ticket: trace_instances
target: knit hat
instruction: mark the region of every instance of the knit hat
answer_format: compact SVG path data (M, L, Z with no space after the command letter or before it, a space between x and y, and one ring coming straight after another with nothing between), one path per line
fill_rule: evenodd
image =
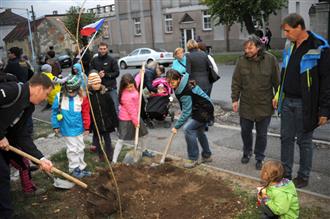
M99 73L91 72L88 76L88 84L90 85L94 84L101 83L101 79L99 75L97 74Z
M52 68L51 65L47 64L43 64L45 65L42 65L41 70L43 72L52 72Z
M66 90L69 92L73 92L79 90L81 85L81 80L79 76L76 75L74 76L68 80L66 81L65 86Z

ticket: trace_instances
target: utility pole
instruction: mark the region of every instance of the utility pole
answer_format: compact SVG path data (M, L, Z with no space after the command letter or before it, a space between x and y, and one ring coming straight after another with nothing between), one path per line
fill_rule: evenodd
M36 57L39 58L40 56L40 45L38 35L37 29L36 18L34 10L32 5L31 4L31 9L32 19L34 31L34 42L36 54Z

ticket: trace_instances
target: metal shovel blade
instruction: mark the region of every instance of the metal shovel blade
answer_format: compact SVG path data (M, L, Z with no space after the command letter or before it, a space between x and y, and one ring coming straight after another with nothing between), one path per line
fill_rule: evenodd
M65 189L69 189L73 188L75 184L69 181L58 178L53 177L55 178L53 178L54 181L53 186L57 188Z
M136 150L132 150L126 153L126 154L123 160L123 163L127 164L131 164L138 163L142 158L142 151L138 149Z

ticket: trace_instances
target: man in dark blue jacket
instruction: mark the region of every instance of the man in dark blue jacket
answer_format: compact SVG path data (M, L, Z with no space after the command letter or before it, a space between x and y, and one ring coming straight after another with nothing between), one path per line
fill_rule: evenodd
M330 116L330 48L328 42L322 37L312 32L306 30L304 20L299 14L294 13L289 15L282 21L282 28L286 37L291 42L286 45L283 54L283 60L281 76L281 82L276 96L273 102L274 107L278 107L278 110L281 115L281 160L284 166L286 173L286 178L292 179L292 168L294 160L294 147L295 137L297 137L297 143L299 147L300 155L300 165L297 177L292 180L298 189L307 186L312 165L313 151L313 144L312 142L313 130L319 126L326 124Z

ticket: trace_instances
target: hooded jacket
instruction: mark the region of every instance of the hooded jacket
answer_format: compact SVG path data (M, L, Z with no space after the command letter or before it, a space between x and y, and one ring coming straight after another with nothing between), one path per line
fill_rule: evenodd
M318 120L319 116L324 116L330 118L330 64L329 66L330 58L330 48L328 42L322 37L312 32L307 32L312 39L313 45L308 52L304 54L300 62L300 79L303 108L303 127L305 132L313 131L318 125ZM281 113L283 100L285 96L283 89L284 82L286 78L286 69L295 43L287 44L283 52L283 59L281 75L281 83L275 98L278 100L278 112Z
M60 92L61 90L61 85L57 83L54 83L54 88L50 93L47 98L47 100L48 104L52 105L56 96L56 94ZM44 74L48 77L54 82L54 81L56 77L50 72L41 72Z
M174 127L178 130L190 117L195 120L202 123L207 123L213 118L214 108L210 98L207 95L198 85L194 85L190 84L189 79L189 74L184 74L181 79L179 85L175 90L175 95L179 101L182 113L181 114Z
M105 85L108 90L116 89L117 88L117 84L116 79L119 75L119 69L117 61L109 55L107 54L103 56L102 57L99 53L98 56L94 57L91 62L90 69L94 69L98 71L104 70L105 71L105 75L102 79L102 84Z
M299 203L295 186L294 186L293 182L287 179L282 179L282 181L274 185L268 186L266 189L267 198L263 200L264 204L268 206L272 211L274 214L280 216L280 219L295 219L299 217Z
M82 84L81 82L81 88L84 90L86 90L85 81L84 75L82 71L82 67L80 63L77 63L73 65L73 68L77 69L77 74L81 80Z

